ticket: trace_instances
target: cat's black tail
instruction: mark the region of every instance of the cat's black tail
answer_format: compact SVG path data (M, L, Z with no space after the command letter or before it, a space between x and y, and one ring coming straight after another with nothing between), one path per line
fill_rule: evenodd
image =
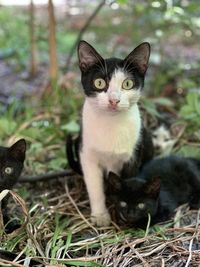
M73 136L69 134L67 137L66 144L66 154L70 168L77 173L81 175L82 175L82 171L79 156L79 152L80 140L80 136L74 138Z

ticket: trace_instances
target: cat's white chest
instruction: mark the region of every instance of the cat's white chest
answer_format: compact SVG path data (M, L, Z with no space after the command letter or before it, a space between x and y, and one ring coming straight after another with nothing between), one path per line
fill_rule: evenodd
M113 172L116 174L120 174L121 169L122 170L124 163L126 163L130 159L132 155L127 154L129 153L120 154L116 154L102 153L98 153L98 154L97 158L100 166L108 175L109 172Z
M132 156L140 135L141 123L139 111L137 105L135 105L129 110L125 112L121 112L117 114L112 115L98 112L94 111L92 107L86 102L83 111L83 149L82 153L88 153L93 155L93 159L95 159L102 168L108 171L112 171L117 172L122 168L123 164L129 160Z

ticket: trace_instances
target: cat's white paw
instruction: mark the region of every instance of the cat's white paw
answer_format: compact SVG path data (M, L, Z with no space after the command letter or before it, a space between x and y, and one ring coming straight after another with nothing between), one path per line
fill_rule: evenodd
M102 226L106 227L104 226L109 226L111 222L111 218L109 213L110 212L106 211L103 213L95 214L91 214L91 220L94 225L95 223L95 225L100 227Z

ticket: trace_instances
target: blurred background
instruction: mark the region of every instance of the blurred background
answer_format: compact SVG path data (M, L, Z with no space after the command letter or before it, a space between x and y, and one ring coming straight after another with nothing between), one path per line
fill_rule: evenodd
M151 57L144 90L144 97L141 102L141 108L146 126L151 129L155 138L159 139L157 131L162 125L168 133L161 140L169 145L167 152L184 155L200 156L200 28L200 5L198 0L164 0L160 1L146 0L126 0L106 1L94 0L90 1L80 0L56 0L52 1L38 0L33 1L23 0L0 0L0 145L9 145L22 136L29 142L25 172L30 173L43 173L50 170L58 170L66 167L65 150L65 139L67 133L77 133L79 129L79 121L83 97L80 81L80 74L77 62L76 46L79 40L84 39L93 45L103 57L124 57L133 50L135 46L144 41L151 42ZM160 152L166 152L164 145Z

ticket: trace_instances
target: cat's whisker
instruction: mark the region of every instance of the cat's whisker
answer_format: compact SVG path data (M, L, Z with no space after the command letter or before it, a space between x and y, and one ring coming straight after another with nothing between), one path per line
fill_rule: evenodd
M122 212L119 213L121 219L125 222L127 222L127 218L124 216Z
M97 63L95 63L94 66L97 67L97 71L99 69L100 72L104 73L105 71L102 66Z
M136 68L137 67L133 66L132 67L128 69L128 68L129 67L131 63L129 65L126 69L124 69L124 71L131 72L135 70Z
M92 51L93 56L96 58L100 65L102 69L103 74L105 70L105 69L100 58Z
M132 63L131 61L129 62L130 61L126 61L123 69L125 70L123 71L127 71L129 67ZM129 71L131 70L130 68Z
M106 61L104 59L105 71L106 76L108 76L108 71Z
M127 68L128 61L126 61L123 67L123 70L126 71L126 66Z

